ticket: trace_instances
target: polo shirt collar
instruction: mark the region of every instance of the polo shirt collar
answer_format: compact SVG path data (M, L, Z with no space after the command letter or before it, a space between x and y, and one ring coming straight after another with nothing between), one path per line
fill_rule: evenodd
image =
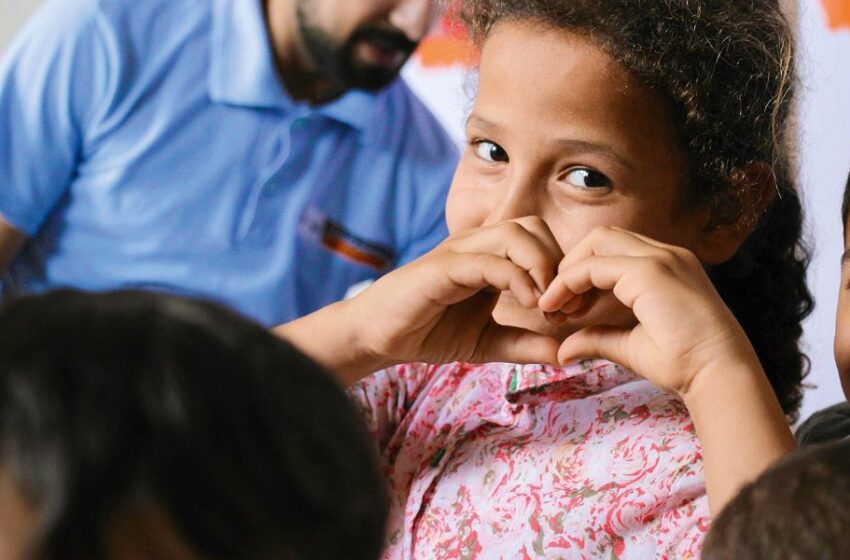
M362 90L350 90L336 100L316 108L316 112L338 121L364 132L368 130L378 119L376 114L379 101L379 94Z
M279 80L269 39L261 0L214 0L212 15L211 55L209 78L210 97L213 101L234 105L292 111L299 106L310 106L292 100ZM379 94L358 90L353 90L325 105L313 107L313 111L365 132L374 120Z

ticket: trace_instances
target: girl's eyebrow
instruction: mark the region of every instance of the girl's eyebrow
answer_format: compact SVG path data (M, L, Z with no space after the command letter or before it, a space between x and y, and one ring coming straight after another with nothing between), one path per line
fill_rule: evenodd
M635 166L618 152L610 145L602 143L597 143L584 140L572 139L559 139L554 142L559 148L571 153L590 154L600 155L614 160L618 164L632 172L636 171ZM475 115L470 115L467 120L467 127L473 127L487 133L496 133L503 129L499 125Z
M502 128L492 122L482 118L475 115L470 115L466 122L466 127L472 126L479 129L486 131L497 131Z
M620 154L611 146L607 144L590 142L588 141L573 139L558 139L555 144L572 153L592 154L596 154L610 158L614 160L622 166L633 172L636 171L634 165L628 160Z

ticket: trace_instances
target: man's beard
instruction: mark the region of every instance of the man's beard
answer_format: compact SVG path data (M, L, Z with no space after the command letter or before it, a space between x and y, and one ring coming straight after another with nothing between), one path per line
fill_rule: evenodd
M330 84L332 92L339 93L352 88L374 91L386 87L397 77L404 63L417 47L417 43L411 41L401 32L388 30L371 25L365 25L359 28L343 43L337 43L322 30L308 21L302 5L298 4L297 13L299 32L318 73ZM355 51L358 46L365 43L369 43L388 53L398 53L400 62L395 66L378 65L356 60Z

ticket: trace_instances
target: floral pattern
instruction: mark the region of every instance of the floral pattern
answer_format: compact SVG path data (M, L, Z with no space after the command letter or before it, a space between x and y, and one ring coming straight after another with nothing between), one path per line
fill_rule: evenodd
M352 388L353 397L362 407L379 448L390 486L391 508L385 560L567 559L590 558L618 559L643 558L680 559L697 558L709 519L702 469L701 449L686 409L680 401L618 365L602 361L587 361L561 368L504 364L403 365L376 373Z

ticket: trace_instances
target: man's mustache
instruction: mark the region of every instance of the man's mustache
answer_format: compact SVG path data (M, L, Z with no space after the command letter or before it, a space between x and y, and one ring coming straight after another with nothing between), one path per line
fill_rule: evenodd
M349 42L352 45L362 41L368 41L387 51L396 51L408 54L412 53L418 46L418 42L411 41L404 33L397 31L393 31L381 28L369 27L365 27L356 31L352 36Z

